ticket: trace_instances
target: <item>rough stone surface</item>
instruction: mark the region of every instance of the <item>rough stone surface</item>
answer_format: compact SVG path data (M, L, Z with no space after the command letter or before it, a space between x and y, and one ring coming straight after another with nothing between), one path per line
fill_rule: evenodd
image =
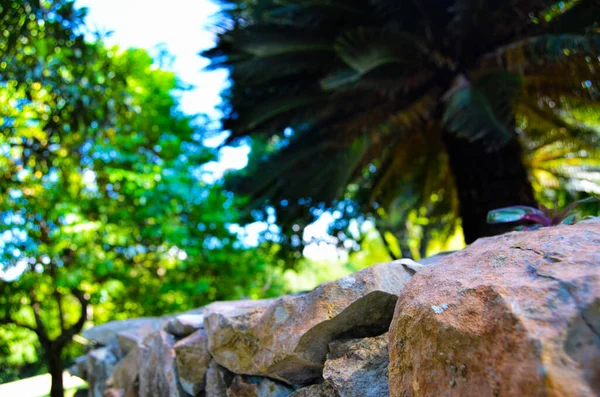
M87 356L80 356L75 360L75 364L70 368L69 367L69 372L71 375L79 377L85 380L87 379L88 375L88 360Z
M324 383L308 386L300 389L291 394L290 397L339 397L339 395L332 385L325 381Z
M189 335L193 333L197 330L203 328L204 316L200 314L182 314L175 317L168 322L165 328L167 332L178 337L184 337Z
M546 228L531 232L517 232L479 240L464 250L448 256L436 264L419 272L406 287L398 301L389 334L390 361L389 368L390 396L401 396L534 396L578 397L600 395L600 220L575 225Z
M150 332L146 332L144 336L154 331L162 329L165 319L159 318L138 318L136 319L132 319L120 321L114 321L103 324L83 331L82 334L86 339L94 341L104 346L108 345L111 341L115 340L117 334L120 333L129 331L130 332L142 328L142 329L151 328Z
M205 393L206 397L228 397L227 391L233 380L234 375L226 369L217 364L216 360L212 360L207 371L206 378Z
M142 323L139 327L124 330L117 332L116 336L118 345L123 355L125 355L142 343L147 336L159 330L164 321L157 321L155 322Z
M311 292L298 296L287 296L276 299L270 306L252 307L224 312L208 308L205 318L205 326L209 339L209 351L219 364L238 374L265 376L295 385L306 385L318 381L321 377L328 346L331 341L343 337L363 337L379 335L387 330L392 317L397 297L414 272L397 263L376 265L336 281L323 284Z
M112 373L117 362L117 358L106 346L92 351L87 355L88 363L87 371L88 375L87 380L90 385L89 392L89 397L101 397L106 387L106 382Z
M181 390L178 382L176 370L174 346L175 342L174 337L163 331L159 331L147 337L143 344L148 348L143 350L139 376L139 397L156 397L169 396L174 397L185 396L185 392Z
M265 378L260 377L236 375L227 391L227 397L286 397L293 393L294 389L284 384Z
M137 393L132 390L117 389L111 388L110 389L106 389L104 392L103 397L137 397ZM73 397L77 397L76 395Z
M205 385L205 375L208 369L211 359L207 344L208 344L207 336L204 330L200 329L187 337L177 342L174 347L176 358L177 371L182 388L189 394L194 396L204 389Z
M110 389L106 389L103 394L102 397L125 397L125 390L121 389L109 388Z
M137 384L141 365L142 365L142 357L144 357L146 348L145 346L139 345L128 353L124 358L117 363L110 377L107 382L107 386L118 389L134 389L135 385Z
M323 374L326 383L330 384L339 397L389 397L389 392L387 376L388 370L388 335L384 334L377 337L335 341L330 344L330 352L327 356Z

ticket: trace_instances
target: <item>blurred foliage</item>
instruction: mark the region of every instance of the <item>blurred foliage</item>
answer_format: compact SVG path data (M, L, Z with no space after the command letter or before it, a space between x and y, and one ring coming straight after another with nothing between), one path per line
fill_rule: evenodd
M264 72L269 64L272 73L282 73L276 89L295 95L274 113L262 96L269 93L253 86L253 112L231 114L229 128L257 115L249 124L266 133L252 141L251 163L260 165L293 143L305 148L305 175L291 184L276 175L298 164L290 157L279 167L263 168L271 177L254 181L256 188L298 189L308 196L322 189L328 196L341 198L329 204L315 200L273 202L248 218L246 210L252 203L225 190L221 181L214 183L202 166L216 157L202 143L205 131L196 120L179 112L173 91L181 88L174 74L165 71L143 51L108 48L99 40L85 39L84 13L67 0L16 1L0 0L0 291L0 382L50 370L50 358L59 356L66 365L83 349L71 339L83 327L118 319L179 312L217 300L268 297L312 288L317 284L399 256L419 257L455 246L460 237L457 200L441 139L425 139L434 129L396 135L392 143L362 134L336 136L334 144L319 145L319 136L310 137L310 123L287 121L271 130L271 121L296 106L314 105L312 96L296 96L306 79L290 87L285 80L308 69L312 80L321 66L335 55L316 37L308 51L291 60L271 47L272 35L249 37L252 57L234 67L234 79L247 75L249 84L261 84L274 76ZM541 202L563 204L597 187L598 148L571 138L572 125L600 125L596 107L569 99L571 113L549 121L554 127L543 127L535 111L517 119L527 151L526 164L534 176L534 184ZM349 123L372 123L356 109L378 109L380 104L353 87L344 86L349 82L373 83L370 72L352 49L360 35L339 44L348 54L342 60L355 71L322 82L326 88L346 87L324 108L329 120L347 128ZM319 242L302 234L311 221L327 214L331 219L331 235L322 238L339 246L339 261L312 261L301 256L306 246ZM261 0L232 11L240 25L260 16L294 23L287 13L304 6L290 4L275 16L271 2ZM431 93L427 92L413 111L399 111L382 128L382 137L424 119ZM309 25L339 14L339 9L352 13L352 5L319 1L319 12L296 22ZM345 95L358 100L342 111L337 106ZM381 150L386 155L369 164L361 160ZM332 172L349 184L329 183L326 177ZM300 36L296 42L282 47L295 52L303 42ZM543 20L564 14L552 8ZM282 218L290 219L289 230L280 226ZM385 188L394 181L395 189Z
M110 320L178 312L216 300L277 295L280 284L273 283L268 249L252 249L229 230L238 218L237 201L217 184L206 184L202 165L214 157L201 143L202 133L179 111L171 92L179 86L173 73L160 70L145 51L108 48L100 41L86 41L83 37L82 12L75 9L71 1L1 2L0 34L6 39L0 42L0 276L0 367L4 368L0 382L17 375L9 368L59 355L67 362L82 348L70 342L83 324L92 325Z
M384 236L393 255L419 258L461 238L461 222L468 241L494 230L484 222L488 210L504 205L535 205L531 202L505 202L514 200L535 201L527 177L528 173L537 200L544 202L552 195L564 195L570 199L600 191L599 73L600 67L600 6L596 0L548 1L429 0L406 2L379 0L320 1L224 0L216 47L204 53L212 62L210 68L226 68L231 74L232 85L224 94L225 128L232 131L228 143L252 141L254 151L246 170L230 176L227 187L252 198L247 206L255 212L273 209L284 237L277 241L291 250L303 250L303 229L326 211L336 216L331 232L341 246L352 235L346 231L352 221L369 219ZM500 161L485 161L493 155Z

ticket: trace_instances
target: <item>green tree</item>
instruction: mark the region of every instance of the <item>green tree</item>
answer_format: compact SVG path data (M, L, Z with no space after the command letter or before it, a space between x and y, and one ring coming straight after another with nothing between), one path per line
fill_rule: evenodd
M233 85L225 94L228 112L223 126L231 132L228 144L250 136L263 149L253 156L245 173L230 180L231 189L251 196L250 208L263 208L265 204L277 209L278 221L291 239L293 226L303 226L313 218L317 207L341 212L343 220L364 214L373 218L382 235L395 234L404 257L410 255L406 240L410 219L418 220L422 254L427 250L429 236L444 239L456 233L459 214L466 242L505 231L507 226L486 225L487 210L515 204L537 205L530 178L531 153L555 144L551 154L560 161L580 158L579 171L598 171L599 135L575 109L598 112L598 78L600 37L597 25L600 15L598 0L560 1L481 1L467 0L421 1L356 0L344 1L227 1L216 47L203 54L212 60L212 67L228 67ZM583 192L597 189L597 176L579 173L576 178L588 180L588 184L571 184L567 187ZM557 162L545 172L569 178Z
M193 127L192 119L179 113L172 91L178 87L174 74L157 69L145 51L109 49L100 41L86 42L82 37L84 13L75 9L71 1L2 2L0 30L7 39L0 42L0 247L0 328L12 335L26 330L35 336L41 348L39 359L45 361L52 378L51 396L63 396L62 373L72 339L89 322L97 323L127 317L182 311L218 299L275 294L277 285L270 282L269 266L265 251L250 249L231 230L238 217L235 200L217 185L204 182L202 166L212 155L203 147L198 129Z

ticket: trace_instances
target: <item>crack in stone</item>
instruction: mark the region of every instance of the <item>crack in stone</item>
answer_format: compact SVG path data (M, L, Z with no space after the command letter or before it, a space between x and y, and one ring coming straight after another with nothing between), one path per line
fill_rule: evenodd
M524 251L530 251L535 253L540 256L544 257L547 256L543 253L533 249L529 248L522 247L517 245L513 245L515 246L511 246L510 248L516 249Z
M545 260L551 263L555 263L560 262L563 260L559 257L553 256L547 253L542 252L534 249L522 247L517 245L515 245L510 247L510 248L517 249L524 251L530 251L540 256Z
M542 273L537 268L532 265L528 265L528 269L538 277L549 279L557 282L561 284L565 284L563 281L553 276L548 274ZM567 290L571 296L572 296L571 292L570 292L567 287Z
M582 312L581 317L586 325L587 325L594 335L599 339L600 339L600 331L596 330L589 320L587 319L583 313Z

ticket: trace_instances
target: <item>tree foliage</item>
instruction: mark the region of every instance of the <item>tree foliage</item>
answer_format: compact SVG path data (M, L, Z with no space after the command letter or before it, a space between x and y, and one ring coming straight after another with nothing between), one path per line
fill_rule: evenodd
M565 1L479 1L463 0L423 1L353 0L344 2L312 0L297 2L265 0L255 2L225 0L217 46L203 54L211 59L213 68L224 67L230 70L233 85L225 95L229 111L223 125L231 131L229 144L250 136L268 149L253 157L247 170L230 180L229 188L251 196L251 208L276 207L278 219L291 242L293 224L302 226L314 219L314 207L340 211L344 220L359 213L374 219L384 234L391 231L402 245L410 231L410 218L428 219L420 226L421 254L426 252L431 235L445 240L457 232L459 203L455 180L467 180L470 176L454 174L449 165L449 154L447 140L457 138L465 148L471 143L493 153L518 138L525 149L525 161L535 186L566 188L573 192L597 192L600 138L596 124L582 118L581 111L597 112L600 35L597 27L600 5L596 0ZM489 169L489 178L500 171Z
M54 378L53 395L61 394L62 359L68 359L72 339L85 324L145 315L156 315L186 310L216 300L277 294L278 283L271 283L268 251L250 248L230 228L238 219L236 199L222 192L220 185L205 183L202 165L213 158L202 144L200 127L178 110L174 90L179 86L173 73L159 70L145 51L108 48L100 41L86 41L83 37L82 13L70 1L2 2L0 32L7 39L0 42L0 224L0 334L11 338L29 330L42 348L39 356L28 354L25 358L44 360ZM12 355L0 357L0 366L15 364L17 343L6 345Z

